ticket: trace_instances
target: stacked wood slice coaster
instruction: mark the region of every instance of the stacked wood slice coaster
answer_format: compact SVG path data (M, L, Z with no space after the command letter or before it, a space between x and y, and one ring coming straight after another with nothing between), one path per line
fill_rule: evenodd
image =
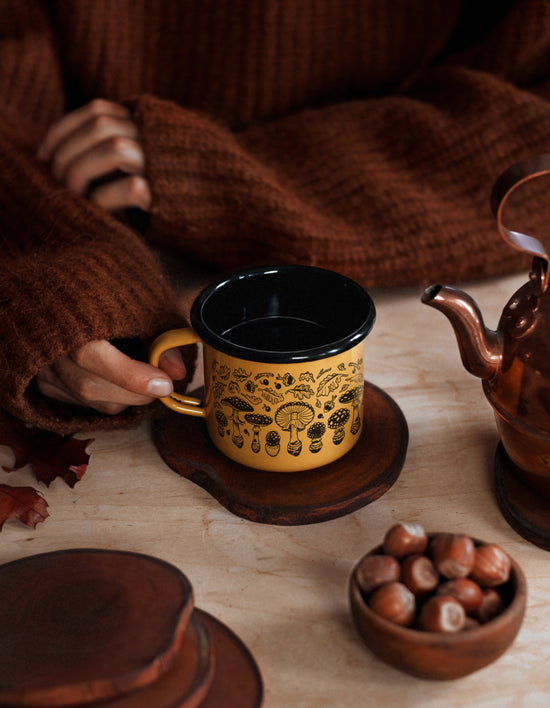
M194 607L193 590L187 578L173 565L152 557L128 552L88 549L73 549L27 557L0 567L0 708L16 706L51 708L85 706L97 708L258 708L262 702L263 690L261 677L253 657L237 636L212 616Z

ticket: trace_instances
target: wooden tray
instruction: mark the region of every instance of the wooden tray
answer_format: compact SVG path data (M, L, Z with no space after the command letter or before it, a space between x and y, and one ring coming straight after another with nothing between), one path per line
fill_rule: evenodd
M189 582L175 567L157 559L132 553L87 549L75 549L31 556L0 566L0 705L5 706L61 706L90 703L109 698L154 682L168 670L179 652L193 609L193 593Z
M504 449L503 444L499 443L495 456L495 485L497 501L504 517L514 530L527 540L536 545L546 550L550 550L550 505L547 499L526 486L515 473L516 466L510 459Z
M211 442L202 419L178 414L168 414L153 424L153 439L164 461L176 472L205 489L232 513L252 521L282 525L294 525L321 522L348 514L372 502L384 494L398 478L405 459L408 442L408 429L405 418L396 403L382 390L371 384L365 383L363 406L363 428L358 442L344 457L323 467L304 472L283 474L255 470L238 464L223 455Z

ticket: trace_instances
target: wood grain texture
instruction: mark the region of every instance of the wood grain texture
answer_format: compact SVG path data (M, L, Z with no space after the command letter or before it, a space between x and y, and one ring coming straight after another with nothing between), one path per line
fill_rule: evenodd
M16 706L41 706L49 708L110 698L154 682L169 669L178 652L193 609L193 595L189 581L173 566L148 556L91 549L76 549L28 557L0 567L0 704Z
M263 696L263 685L260 672L254 659L245 645L229 628L208 613L195 609L189 623L185 639L172 667L155 682L141 689L123 695L108 701L90 704L88 708L221 708L260 708Z
M502 515L495 496L494 457L498 439L493 412L483 393L480 381L464 371L453 331L445 317L420 303L421 288L371 291L377 310L377 320L365 347L365 376L394 399L406 417L410 439L403 469L393 486L373 503L324 523L289 526L253 523L231 513L201 487L177 475L160 457L146 423L132 430L92 434L90 465L82 480L72 489L58 480L42 490L48 498L50 517L34 531L13 520L6 521L0 537L0 563L58 549L90 546L148 553L175 564L192 582L196 605L230 627L251 651L261 671L265 690L262 708L356 708L363 705L489 708L546 705L550 687L550 570L547 552L520 536ZM382 541L384 531L398 521L418 521L428 530L462 532L500 545L521 565L529 586L524 622L511 648L489 666L451 684L417 679L379 660L358 636L350 612L347 591L349 575L361 556ZM489 327L495 328L505 303L527 278L526 271L516 276L460 285L475 298ZM37 483L28 468L2 475L3 483L32 486ZM0 447L0 464L11 466L14 458L8 447Z

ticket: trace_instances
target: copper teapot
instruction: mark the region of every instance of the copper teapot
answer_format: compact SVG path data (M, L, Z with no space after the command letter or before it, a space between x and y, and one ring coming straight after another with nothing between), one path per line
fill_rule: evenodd
M542 496L547 505L550 500L550 295L548 265L549 257L541 242L536 238L504 227L502 221L504 207L510 195L525 182L550 172L550 153L522 162L510 168L497 180L492 193L491 204L501 235L515 248L534 257L529 280L511 298L504 309L496 331L486 328L476 303L466 294L448 286L432 285L422 294L422 302L442 311L449 319L455 331L463 363L469 372L483 379L483 390L494 411L501 442L515 475L532 491L535 498Z

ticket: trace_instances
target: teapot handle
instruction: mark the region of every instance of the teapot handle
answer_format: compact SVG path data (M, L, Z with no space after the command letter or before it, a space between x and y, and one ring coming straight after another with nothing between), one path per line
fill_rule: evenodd
M544 175L550 174L550 153L530 158L513 165L500 175L493 188L490 201L492 210L497 220L498 228L502 236L510 245L523 252L534 256L533 267L533 276L538 278L541 296L549 285L548 270L549 257L542 243L536 238L520 232L511 230L505 227L502 222L504 207L509 197L515 190L528 181Z

